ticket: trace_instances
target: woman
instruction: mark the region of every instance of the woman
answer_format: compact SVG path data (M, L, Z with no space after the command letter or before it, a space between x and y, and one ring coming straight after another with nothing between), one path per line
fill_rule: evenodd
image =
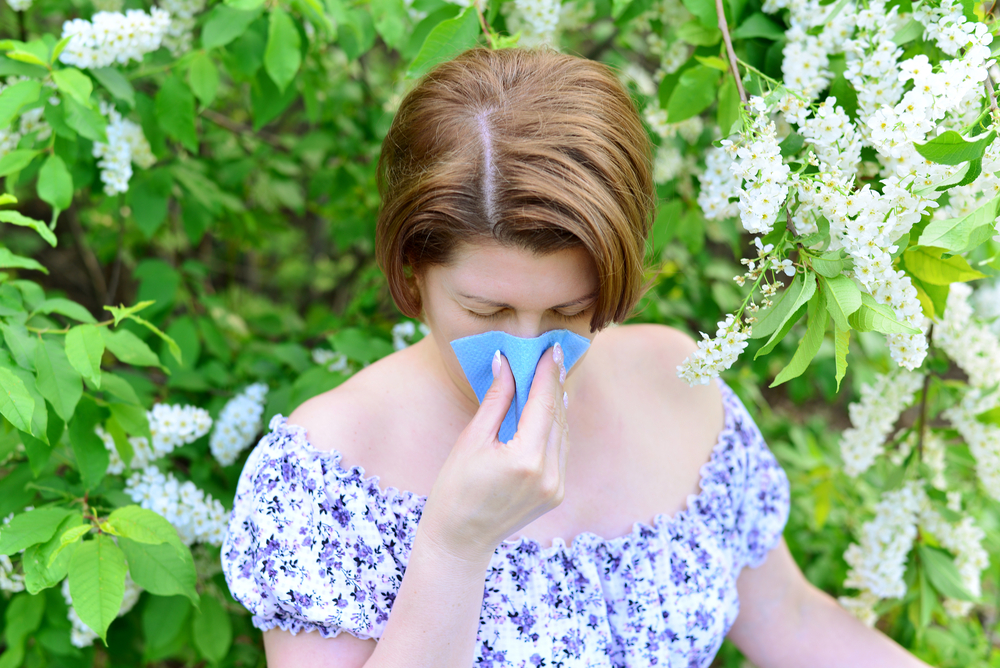
M626 319L647 286L642 284L644 248L655 201L648 136L627 93L606 65L546 50L473 49L431 71L404 99L384 142L378 171L382 202L376 234L378 258L400 311L425 322L431 333L422 340L363 369L338 388L308 400L286 418L277 414L244 468L222 556L228 583L264 634L268 665L342 668L708 666L726 635L760 668L792 666L923 666L897 644L860 623L803 578L781 537L788 513L788 481L738 398L721 382L691 389L673 371L696 345L677 330L657 325L610 326ZM562 345L541 353L512 439L497 436L516 393L510 358L493 354L492 382L481 403L450 343L494 330L529 340L543 335L584 336L591 344L567 373Z

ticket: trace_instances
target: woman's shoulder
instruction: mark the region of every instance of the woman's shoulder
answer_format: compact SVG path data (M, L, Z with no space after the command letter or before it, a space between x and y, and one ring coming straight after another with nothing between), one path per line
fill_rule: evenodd
M629 384L644 393L653 393L661 404L677 410L677 414L705 421L717 432L722 428L724 415L723 396L717 383L691 387L676 374L677 368L692 352L697 351L697 345L691 337L680 330L666 325L651 323L636 323L610 328L600 335L607 338L599 343L597 358L602 372L626 373L632 380Z

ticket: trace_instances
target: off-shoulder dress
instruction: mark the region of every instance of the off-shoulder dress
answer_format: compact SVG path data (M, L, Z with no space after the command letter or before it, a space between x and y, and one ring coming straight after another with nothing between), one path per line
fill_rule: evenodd
M789 481L739 398L720 378L726 420L709 459L700 469L700 492L689 496L686 507L675 515L657 514L650 525L638 520L629 534L609 539L584 531L567 544L557 536L549 548L528 537L500 542L486 572L474 667L483 668L707 667L739 613L736 580L744 566L758 567L779 540L789 513ZM380 639L405 571L426 497L392 487L380 488L377 475L366 477L362 466L342 467L338 450L318 451L308 442L303 429L277 413L243 468L222 551L223 569L232 594L252 613L252 624L263 631L276 627L295 633L315 630L325 638L345 632L362 639Z

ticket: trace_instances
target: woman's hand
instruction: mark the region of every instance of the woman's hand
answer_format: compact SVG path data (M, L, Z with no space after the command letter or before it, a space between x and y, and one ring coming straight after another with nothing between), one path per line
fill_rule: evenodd
M442 549L455 556L485 566L501 541L560 504L563 499L566 457L569 444L564 390L565 374L561 347L557 344L544 353L538 364L517 432L507 444L498 441L498 431L515 394L515 382L508 363L499 352L493 362L494 380L477 412L460 436L440 471L423 510L418 530Z

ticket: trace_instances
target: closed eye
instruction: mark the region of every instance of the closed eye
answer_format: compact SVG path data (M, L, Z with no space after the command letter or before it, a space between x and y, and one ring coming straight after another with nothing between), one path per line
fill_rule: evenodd
M469 313L477 318L488 321L493 321L501 319L507 310L505 309L501 309L493 313L484 315L466 309ZM571 314L565 314L558 312L553 312L562 320L570 321L580 317L586 312L586 308L582 311Z

